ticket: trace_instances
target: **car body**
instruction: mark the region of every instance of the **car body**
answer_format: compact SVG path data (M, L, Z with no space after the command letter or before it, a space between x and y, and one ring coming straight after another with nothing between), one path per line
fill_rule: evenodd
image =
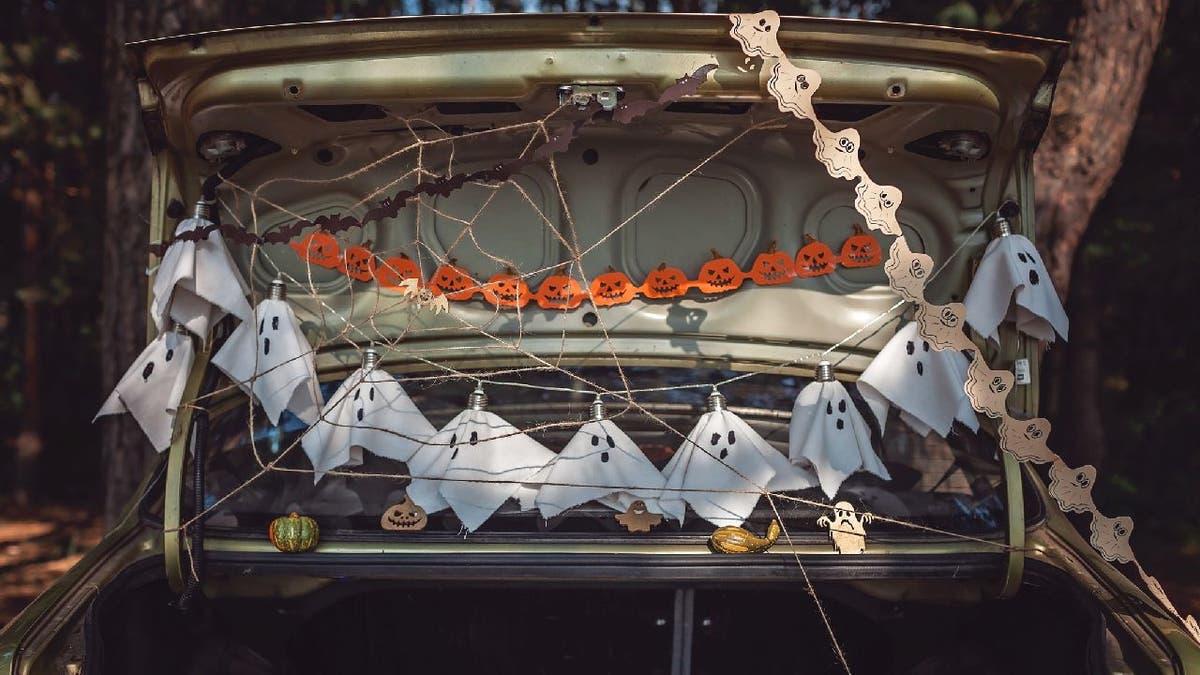
M206 401L179 413L172 447L112 533L0 633L0 672L353 672L392 669L587 672L839 671L823 616L852 667L867 672L1200 672L1200 649L1159 604L1098 554L1054 505L1038 472L996 452L986 433L927 443L889 423L880 435L915 452L906 490L857 481L850 493L880 515L901 508L920 528L873 523L864 555L838 554L810 508L786 512L787 535L764 554L718 555L709 549L711 526L695 518L642 535L614 529L609 512L588 511L550 523L511 507L492 526L463 537L451 518L420 532L383 532L375 524L401 482L378 476L322 492L301 475L276 474L243 487L299 429L246 422L247 400L221 381L201 349L184 398ZM275 147L230 174L221 194L226 217L257 234L325 214L359 214L396 189L407 156L394 154L419 138L430 178L486 169L525 152L533 136L495 130L536 124L554 114L579 125L567 149L505 181L471 183L454 194L430 194L392 219L339 233L341 247L408 250L427 276L452 256L483 279L513 263L534 287L571 258L552 232L573 230L589 280L615 267L640 280L666 260L690 272L721 252L746 269L773 240L784 251L845 237L854 219L851 191L811 161L808 123L779 115L758 62L743 55L724 16L568 14L380 19L221 31L131 44L142 73L138 91L155 164L149 241L169 239L182 204L193 203L217 166L204 155L265 141ZM550 391L492 387L492 409L523 425L586 415L592 392L552 393L574 381L603 382L613 391L749 377L723 389L732 408L773 441L786 434L789 402L814 365L797 357L834 347L839 378L852 382L889 338L885 330L847 346L842 339L897 303L880 266L846 269L786 286L746 286L734 292L561 310L503 310L474 298L442 312L415 311L395 292L301 260L286 243L231 249L259 293L280 273L293 281L290 302L322 345L316 366L328 388L358 366L362 341L391 342L383 364L415 384L451 372L546 386ZM904 187L903 229L936 260L950 262L931 289L938 298L960 298L986 240L976 226L1006 198L1021 204L1017 225L1033 223L1031 157L1045 124L1065 46L1055 41L945 28L844 20L784 19L779 41L824 76L816 107L823 120L858 127L872 175ZM266 538L268 520L296 508L317 516L322 543L311 553L282 554ZM1017 388L1008 405L1027 416L1037 414L1038 349L1008 326L990 362L1029 360L1033 384ZM427 416L442 422L463 406L470 377L408 388ZM646 409L685 431L707 392L686 387L646 397ZM625 126L595 115L604 95L663 104ZM660 467L672 445L637 411L621 419ZM460 244L468 222L491 201L501 228L480 228L472 245ZM658 100L710 62L717 70L676 100ZM372 326L354 339L332 340L345 324ZM757 512L746 527L761 533L770 517ZM546 445L564 442L570 431L548 429ZM822 603L815 607L805 589L811 580ZM196 443L207 462L190 461ZM423 236L427 249L404 249Z

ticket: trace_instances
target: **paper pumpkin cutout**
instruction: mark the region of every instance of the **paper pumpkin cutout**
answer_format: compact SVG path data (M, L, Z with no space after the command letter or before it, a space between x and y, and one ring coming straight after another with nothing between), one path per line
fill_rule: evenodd
M712 258L701 266L695 286L704 293L721 293L735 290L741 286L745 277L735 261L723 255L715 249L710 249Z
M493 275L482 288L482 293L487 301L499 307L516 308L524 307L532 297L532 293L526 281L512 268L508 268L503 272Z
M403 500L385 510L381 516L380 524L382 529L392 531L418 531L424 529L428 521L426 512L414 503L406 494Z
M341 261L340 246L335 237L325 232L317 230L307 235L298 242L293 242L289 244L302 260L322 267L332 269L337 268Z
M547 277L541 284L535 296L538 305L544 309L573 309L579 306L586 298L586 294L578 280L563 271L560 271Z
M546 484L539 489L535 502L543 517L548 519L584 503L595 500L617 511L627 511L635 501L641 501L652 510L656 508L655 501L665 483L665 479L629 436L619 429L611 420L604 418L603 403L597 402L593 407L593 419L582 426L549 465L544 479Z
M1076 469L1071 468L1057 458L1051 465L1049 472L1050 482L1048 490L1063 511L1082 513L1095 512L1095 507L1091 492L1096 479L1096 469L1090 465L1084 465Z
M1069 327L1068 319L1035 245L1021 234L1002 235L991 241L986 249L964 301L967 307L966 319L980 334L996 342L999 336L998 327L1006 317L1014 320L1019 331L1034 338L1053 343L1056 333L1066 341Z
M920 333L927 338L933 348L939 350L960 350L974 349L975 347L963 330L964 326L965 306L961 303L949 303L945 305L931 305L922 303L916 308L915 319L920 327Z
M849 180L856 180L865 174L859 161L859 154L861 143L859 132L853 128L847 128L838 132L831 131L818 120L814 120L813 140L816 146L816 157L826 168L830 176Z
M240 324L212 359L212 363L249 395L259 401L272 424L277 424L284 409L289 410L305 423L310 425L316 422L323 401L314 365L314 350L303 333L291 308L284 297L284 284L276 279L271 285L271 295L255 308L253 320Z
M379 456L406 462L421 444L433 436L436 431L412 401L396 379L378 366L378 353L371 349L366 349L362 366L345 379L321 411L320 417L302 437L301 443L314 469L314 481L319 481L327 471L342 466L362 465L364 448Z
M636 500L631 503L626 511L615 516L616 521L630 532L648 532L655 526L662 522L663 518L661 514L651 512L644 501Z
M686 275L682 270L669 266L664 262L648 274L641 289L642 294L649 298L657 299L670 298L685 295L688 289L689 281Z
M1024 421L1004 416L999 426L1001 447L1022 462L1046 463L1054 461L1055 456L1048 446L1051 424L1046 418L1036 418Z
M165 332L176 321L203 340L207 340L211 328L227 314L232 314L244 322L252 319L252 311L246 299L249 289L228 250L218 230L212 230L206 238L197 240L181 239L174 241L163 256L152 286L154 299L151 305L151 316L160 333ZM177 236L214 225L207 218L207 204L197 204L196 215L180 222L174 231Z
M898 330L858 379L857 388L875 415L881 429L886 425L889 404L894 405L901 411L901 418L917 432L926 435L932 430L943 436L948 435L955 419L973 430L978 429L978 420L964 389L967 376L968 361L960 352L935 350L920 336L916 322L910 322Z
M146 435L155 449L161 453L171 445L175 417L194 359L194 347L191 339L181 328L162 334L148 345L121 378L93 420L105 415L130 413Z
M590 291L593 302L597 307L610 306L627 303L636 296L638 289L624 273L616 270L610 266L607 271L596 276L591 282Z
M374 255L369 248L362 246L352 246L343 250L336 269L352 279L363 282L369 281L375 278L375 264Z
M791 113L801 119L816 120L812 99L822 81L820 74L816 71L797 67L786 59L778 62L772 67L771 76L767 84L768 91L776 98L780 112Z
M748 276L756 283L763 286L787 283L796 277L793 258L788 253L776 250L776 242L772 241L766 250L759 254L754 261L750 272Z
M877 184L864 175L856 187L856 199L854 203L855 210L865 218L870 228L879 230L885 234L893 236L902 236L902 231L897 218L897 211L903 200L903 192L895 186Z
M826 244L815 239L811 234L805 233L804 237L806 244L798 251L795 261L795 272L797 277L804 278L810 278L828 274L833 271L837 259L831 248Z
M730 19L733 24L729 34L740 43L744 52L750 56L758 56L766 58L780 58L783 53L778 43L777 36L780 25L780 15L771 9L751 14L731 14Z
M990 369L983 360L978 358L972 360L967 370L967 379L965 390L972 403L973 408L993 418L997 418L1007 415L1006 399L1012 389L1015 379L1011 372Z
M924 304L924 287L933 269L933 259L924 253L915 253L910 250L904 237L899 237L893 243L889 252L889 258L885 265L885 272L889 279L889 284L898 295L907 301L920 304Z
M873 521L873 514L867 513L858 514L850 502L840 501L834 504L832 516L821 516L817 521L818 526L827 527L835 550L840 554L862 554L866 552L866 538L865 525Z
M1125 516L1110 518L1099 513L1095 513L1090 525L1091 535L1089 539L1093 547L1109 562L1129 563L1135 558L1130 545L1130 539L1134 525L1133 520Z
M390 257L375 265L374 266L374 277L381 286L393 290L403 290L402 283L407 280L416 280L418 288L424 285L419 267L416 262L403 253Z
M840 254L840 263L844 266L850 268L859 268L877 266L882 260L882 248L876 239L871 235L865 232L860 224L853 224L853 234L843 243Z
M470 299L479 289L479 285L467 270L458 266L455 258L450 258L446 264L439 267L435 272L429 283L430 287L436 292L452 300L459 301Z
M845 479L857 471L868 471L888 481L892 477L873 449L869 427L855 406L844 386L834 378L827 361L818 366L818 379L804 387L795 400L789 431L789 457L793 464L811 468L817 475L823 492L832 499Z
M724 407L724 398L715 391L709 398L709 411L703 415L663 470L666 484L659 500L660 509L665 515L683 523L687 504L703 519L715 525L740 525L750 516L763 491L797 490L813 487L817 482L809 473L792 465L786 457L758 435L747 423Z
M469 406L415 452L408 464L413 480L406 490L414 502L429 514L450 507L468 531L474 531L510 498L518 498L522 509L532 509L537 490L524 484L532 482L555 456L552 452L495 414L485 410L486 396L478 388L471 396Z

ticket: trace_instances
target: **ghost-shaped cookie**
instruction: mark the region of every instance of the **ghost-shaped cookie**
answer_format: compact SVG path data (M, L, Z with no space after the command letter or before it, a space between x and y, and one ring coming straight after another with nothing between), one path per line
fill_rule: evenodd
M813 140L816 147L815 156L826 168L831 177L854 180L866 175L859 161L859 154L861 143L859 132L853 128L847 128L838 132L831 131L818 120L814 120Z
M867 225L871 228L893 236L899 236L903 233L896 215L903 199L903 193L899 188L889 185L879 185L864 175L855 189L856 197L854 204L855 210L866 219Z
M832 500L845 479L855 472L868 471L885 480L891 480L890 474L873 449L869 427L859 412L844 386L829 374L827 379L823 379L822 373L828 373L818 366L818 379L804 387L795 400L789 431L789 458L793 463L803 467L811 467L818 477L823 492Z
M318 418L323 401L314 365L314 350L301 330L298 322L284 295L284 284L276 279L271 286L271 295L256 306L252 320L239 325L212 359L212 363L248 394L260 403L272 424L278 424L283 411L288 410L311 426Z
M1050 483L1047 490L1058 504L1061 510L1079 513L1086 513L1095 511L1094 501L1091 493L1096 479L1096 468L1090 465L1084 465L1078 468L1071 468L1059 459L1055 459L1051 464L1049 471Z
M814 70L797 67L784 58L772 66L772 73L767 85L768 91L774 96L781 112L791 113L800 119L816 120L812 99L822 81L819 73Z
M729 34L738 41L747 56L767 58L782 58L783 52L779 45L777 37L781 22L779 14L771 9L753 13L730 14L730 19L733 25Z
M149 311L160 333L166 331L171 322L177 322L203 340L207 340L211 327L229 312L244 322L251 320L252 311L246 299L249 289L228 250L219 231L213 230L203 239L197 241L179 240L172 242L162 258L152 286L154 298ZM207 219L208 206L201 201L195 215L180 222L176 228L176 237L203 227L210 227L213 223Z
M1134 524L1132 519L1124 516L1111 518L1096 512L1090 525L1090 542L1108 562L1129 563L1135 558L1130 545L1130 538Z
M364 448L376 455L400 461L408 461L420 445L434 435L435 429L411 400L397 379L378 366L378 353L369 348L365 351L363 365L346 379L321 410L320 417L304 434L301 443L313 466L315 481L319 481L326 471L342 466L362 465Z
M612 420L604 418L602 408L599 415L583 425L551 463L545 476L545 484L539 489L535 502L543 517L548 519L576 506L595 500L617 511L626 512L635 501L641 500L651 512L658 510L656 501L666 480L629 436L619 429Z
M1006 234L993 239L986 249L964 301L967 307L966 321L979 333L994 341L999 339L998 326L1007 318L1013 320L1020 332L1045 342L1053 342L1056 334L1067 340L1069 321L1036 247L1028 238L1017 234Z
M741 418L724 408L724 398L715 391L709 398L709 411L703 415L662 471L667 482L658 503L663 514L683 523L687 504L703 519L717 526L740 525L750 516L764 491L800 490L815 486L818 482L811 473L792 464L786 457L760 436Z
M408 464L413 480L408 489L409 497L428 514L450 507L468 532L476 530L510 498L517 498L523 510L533 508L537 492L535 482L545 476L545 468L555 457L554 453L495 414L485 410L486 396L478 388L471 396L469 408L459 414L414 453Z
M194 350L191 338L179 327L160 335L147 346L122 377L93 420L105 415L130 413L149 439L156 450L162 452L170 446L176 413L194 360Z
M920 434L926 435L932 430L944 437L949 434L955 419L973 430L978 429L978 419L963 388L967 378L968 359L958 351L937 351L920 335L916 322L910 322L897 331L862 374L857 383L858 390L875 415L881 428L885 427L889 404L897 407L903 420Z

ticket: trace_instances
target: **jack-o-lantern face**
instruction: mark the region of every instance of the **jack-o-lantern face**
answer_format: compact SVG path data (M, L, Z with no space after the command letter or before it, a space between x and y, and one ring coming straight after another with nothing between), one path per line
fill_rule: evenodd
M641 290L643 295L649 298L659 299L677 297L686 294L688 285L688 280L685 273L680 269L668 266L664 261L656 269L651 271L647 276Z
M609 267L608 271L595 277L590 286L590 291L595 305L601 307L627 303L635 297L638 289L624 273Z
M414 531L424 529L427 523L427 514L422 508L414 503L406 494L404 500L388 508L381 516L380 523L383 529L391 531Z
M722 293L738 289L744 280L745 276L733 259L722 256L716 249L711 249L712 259L708 261L701 267L696 284L697 288L706 293Z
M586 296L580 283L574 278L563 271L559 271L545 279L539 287L535 298L539 306L545 309L573 309L579 306Z
M828 274L833 271L836 260L831 248L827 245L817 240L810 234L805 234L806 244L798 251L795 263L795 271L797 276L803 278L810 278Z
M882 250L877 240L869 234L865 233L860 224L853 224L854 233L843 244L840 256L842 265L849 268L856 268L876 266L882 262Z
M420 270L416 263L403 252L396 256L389 257L380 263L376 263L374 271L376 281L383 287L395 290L402 290L400 283L407 279L417 279L419 284L422 280Z
M430 281L430 285L434 291L443 295L451 300L458 301L468 300L479 290L477 282L473 279L468 271L456 265L456 259L451 258L446 265L438 267Z
M314 231L303 238L298 242L293 242L289 244L302 260L329 269L336 268L341 260L340 247L336 239L330 234L320 231Z
M775 285L790 282L796 275L792 257L788 253L776 251L776 242L772 241L767 250L757 256L750 272L751 279L760 285Z
M360 281L369 281L373 279L375 265L374 254L367 248L363 246L354 246L346 249L342 254L337 267L338 271L353 279Z
M532 296L529 286L514 269L507 267L506 271L493 275L482 289L485 299L499 307L514 308L524 307L528 303Z

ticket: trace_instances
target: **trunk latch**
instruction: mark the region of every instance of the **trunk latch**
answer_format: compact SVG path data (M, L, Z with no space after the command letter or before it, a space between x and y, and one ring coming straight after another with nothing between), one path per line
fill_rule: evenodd
M574 105L579 109L584 109L593 101L597 102L604 111L613 111L618 101L624 94L622 87L615 85L562 85L557 88L559 105L570 103Z

